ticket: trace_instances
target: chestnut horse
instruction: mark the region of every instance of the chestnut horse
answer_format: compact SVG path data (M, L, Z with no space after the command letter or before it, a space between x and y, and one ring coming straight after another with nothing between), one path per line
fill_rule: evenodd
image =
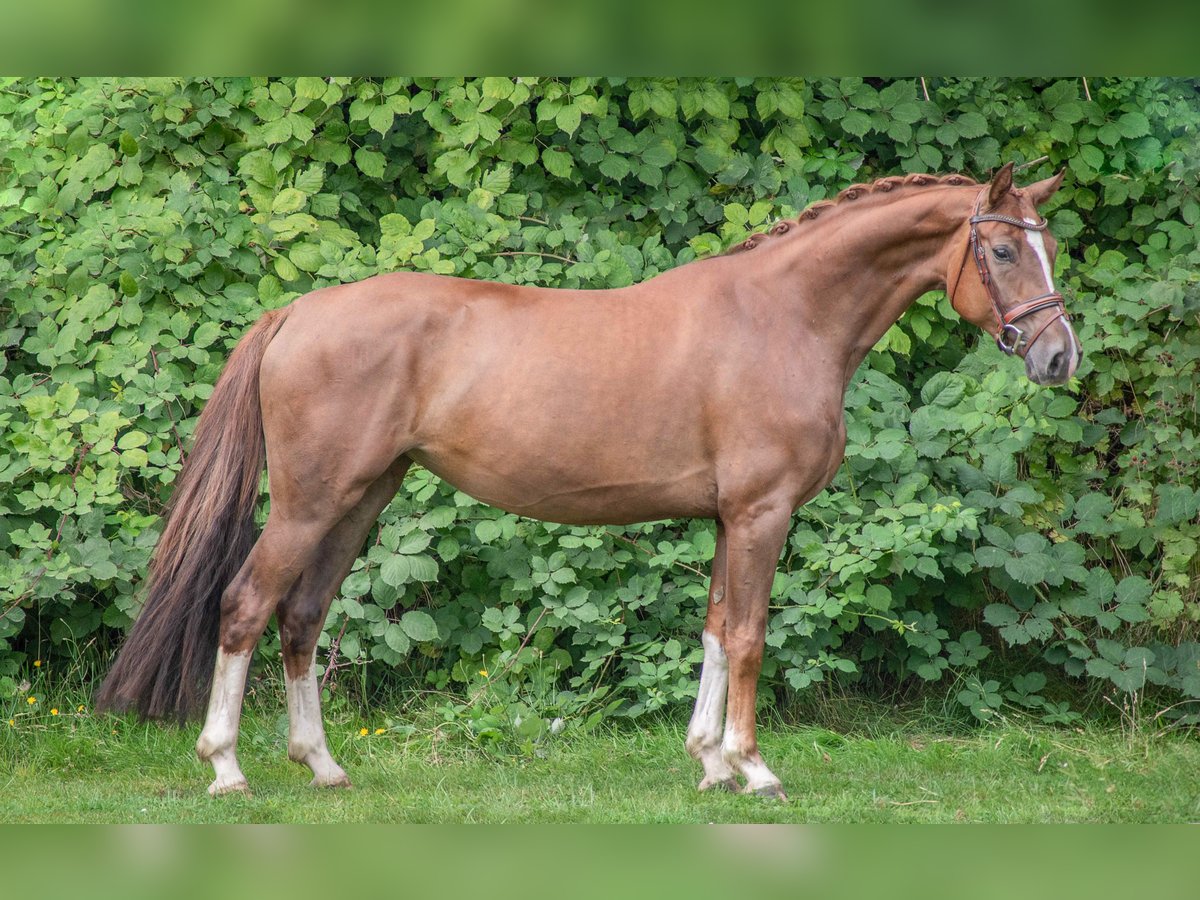
M714 518L717 538L703 635L704 661L685 747L704 767L700 790L715 786L782 798L781 784L757 751L755 709L770 589L792 513L830 483L844 456L844 390L867 352L920 294L945 287L959 316L997 337L1001 349L1022 356L1028 377L1039 384L1064 384L1080 362L1079 346L1051 280L1056 247L1036 209L1058 189L1062 174L1019 189L1007 164L984 186L958 175L893 177L854 187L718 257L691 262L632 287L596 291L535 288L414 273L393 273L315 291L261 317L238 345L203 411L150 568L147 601L98 697L99 708L136 709L143 717L186 716L209 702L196 752L214 767L213 795L248 788L234 752L250 656L273 611L280 626L290 720L289 757L310 767L314 786L350 785L326 747L314 662L315 645L331 602L375 521L415 462L485 503L522 515L570 524L623 524L680 517ZM255 541L254 512L263 461L269 474L271 513Z

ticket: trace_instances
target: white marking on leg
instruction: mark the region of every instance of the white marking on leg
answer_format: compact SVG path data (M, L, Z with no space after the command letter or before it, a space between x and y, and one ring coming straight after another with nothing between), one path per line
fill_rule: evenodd
M333 759L328 750L324 731L320 706L320 687L316 677L314 661L305 674L295 680L288 676L286 682L289 718L289 738L288 755L291 760L306 764L313 774L312 786L349 787L350 782L346 774Z
M745 792L751 793L764 789L781 789L781 782L767 766L756 749L749 749L754 745L749 736L739 733L730 722L726 728L722 745L722 753L726 761L746 779Z
M196 746L197 756L213 764L215 779L207 790L212 795L249 790L236 758L236 750L242 703L251 652L228 654L219 648L205 724Z
M726 782L734 776L733 770L723 757L720 746L728 683L728 660L717 637L704 630L702 637L704 655L695 708L689 725L686 746L690 754L702 763L706 775L699 785L701 790Z

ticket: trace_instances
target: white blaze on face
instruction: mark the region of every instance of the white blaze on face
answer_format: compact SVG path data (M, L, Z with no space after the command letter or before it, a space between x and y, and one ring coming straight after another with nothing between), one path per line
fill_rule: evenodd
M1037 256L1041 264L1044 274L1047 294L1054 291L1051 267L1042 232L1025 228L1024 233L1026 240ZM1025 221L1031 224L1038 224L1036 220L1026 218Z
M1045 279L1046 293L1055 292L1051 267L1042 231L1025 229L1024 234L1026 240L1037 256L1041 265ZM1065 319L1057 320L1066 328L1069 334L1068 343L1070 350L1071 358L1070 371L1074 371L1080 357L1076 338L1073 329ZM1025 221L1031 224L1037 224L1036 220L1026 218Z

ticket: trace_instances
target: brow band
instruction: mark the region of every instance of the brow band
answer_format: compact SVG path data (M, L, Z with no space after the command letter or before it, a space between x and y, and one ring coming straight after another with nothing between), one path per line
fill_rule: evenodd
M1048 223L1047 219L1043 217L1039 223L1032 223L1025 220L1000 214L983 214L972 216L969 220L971 224L987 221L996 221L1012 225L1026 230L1039 231L1043 231L1048 227Z

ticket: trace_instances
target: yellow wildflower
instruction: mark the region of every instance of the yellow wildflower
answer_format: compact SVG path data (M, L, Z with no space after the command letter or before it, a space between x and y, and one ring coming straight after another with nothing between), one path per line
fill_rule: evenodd
M478 674L479 674L484 677L488 677L489 674L487 669L481 669Z
M85 706L80 704L77 708L77 712L84 712L85 710Z
M52 708L50 712L52 716L56 716L59 714L59 710L56 708Z
M360 736L365 736L369 734L369 730L364 727L360 729Z
M15 727L15 719L11 718L7 721L10 727Z
M34 696L29 696L27 699L27 704L32 705L37 704L37 698Z
M35 668L40 668L43 662L39 659L35 660L33 664Z
M374 733L377 735L380 735L385 733L386 729L382 728L377 728Z

